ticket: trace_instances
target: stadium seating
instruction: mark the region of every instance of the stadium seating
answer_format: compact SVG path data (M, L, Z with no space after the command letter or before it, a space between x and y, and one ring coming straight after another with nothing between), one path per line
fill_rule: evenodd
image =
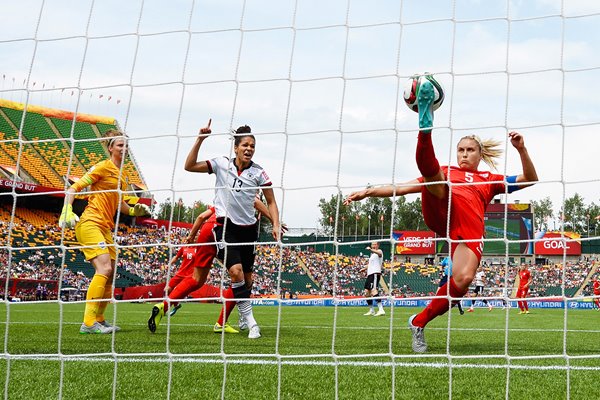
M280 249L276 246L258 246L255 268L254 294L271 295L276 292L280 265L282 269L280 288L287 293L332 295L333 291L339 295L362 295L365 279L364 270L368 259L364 257L336 256L328 253L295 251L289 248ZM120 248L116 287L159 284L174 274L176 266L169 272L167 267L169 260L175 253L185 234L181 231L178 235L154 228L120 226L118 236ZM72 229L61 231L56 225L57 213L39 210L17 208L15 213L10 245L17 248L12 251L11 271L17 271L20 277L39 276L59 278L60 268L43 268L41 273L35 266L39 259L52 259L57 266L63 261L58 246L64 236L65 246L78 246ZM565 295L572 296L582 287L594 264L589 262L567 263L564 275L562 264L530 267L534 281L530 293L530 297L553 296L562 296L563 274L565 281ZM393 295L403 297L430 295L436 291L441 269L437 266L407 263L396 263L392 265L388 262L384 266L383 280L389 279L391 270ZM72 284L81 286L81 280L92 278L95 269L86 261L79 249L67 249L64 261ZM486 270L488 295L500 295L493 291L504 284L503 274L505 269L487 265ZM12 204L0 205L0 218L1 238L8 238L8 223L12 210ZM208 284L220 286L222 267L212 268ZM516 271L512 271L508 281L511 288L514 283ZM0 250L0 258L7 260L7 250ZM225 273L225 286L228 278ZM9 243L0 242L3 246ZM171 245L164 244L170 241Z

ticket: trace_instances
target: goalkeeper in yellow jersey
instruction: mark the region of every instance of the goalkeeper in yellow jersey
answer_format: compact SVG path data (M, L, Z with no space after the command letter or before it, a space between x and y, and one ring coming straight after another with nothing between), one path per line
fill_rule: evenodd
M114 218L117 211L132 216L145 216L150 214L150 210L146 205L140 204L130 207L122 199L122 191L126 190L128 182L128 175L121 169L127 153L127 142L124 134L116 130L110 130L104 135L108 138L107 145L110 158L96 164L79 180L66 191L65 204L59 219L59 226L64 227L75 228L77 240L83 246L82 250L86 259L94 266L95 273L87 291L84 319L79 332L83 334L108 334L121 328L111 325L105 320L104 312L109 302L99 300L112 298L112 284L115 268L116 250L114 246L113 233L115 225ZM87 205L80 220L73 211L72 206L75 194L90 185L93 193L89 196Z

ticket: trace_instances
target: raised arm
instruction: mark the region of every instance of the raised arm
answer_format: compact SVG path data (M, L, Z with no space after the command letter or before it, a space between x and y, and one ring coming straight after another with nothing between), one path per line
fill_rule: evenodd
M524 188L532 185L538 181L538 176L534 165L524 144L524 140L522 134L513 131L509 133L511 143L519 153L521 161L523 172L516 177L516 182L519 183L519 188Z
M397 185L389 185L369 188L359 191L351 193L344 201L343 205L348 205L354 201L360 201L367 197L383 197L402 196L413 193L420 193L422 186L418 180L416 179Z
M185 171L193 172L208 173L209 171L208 163L205 161L198 161L198 153L201 145L208 135L212 132L210 127L212 120L210 118L206 127L200 129L199 134L186 159L184 167Z

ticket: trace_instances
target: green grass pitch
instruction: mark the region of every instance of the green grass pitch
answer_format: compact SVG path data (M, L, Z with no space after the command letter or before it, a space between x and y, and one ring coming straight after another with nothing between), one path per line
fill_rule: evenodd
M255 316L261 325L263 337L257 340L249 340L244 334L222 336L211 331L220 309L219 304L186 304L169 323L165 318L154 335L149 332L146 325L152 304L119 303L108 307L109 321L115 313L122 330L114 335L79 335L84 304L9 304L0 305L1 338L4 350L0 366L3 394L10 399L113 399L186 399L248 399L336 399L355 399L442 399L451 397L455 399L594 399L597 384L600 380L600 313L589 310L567 310L566 319L564 310L532 309L531 315L518 315L516 310L482 309L460 316L456 310L433 321L425 330L430 351L423 357L414 356L410 347L410 333L406 326L408 317L419 310L401 307L387 310L384 317L363 317L366 308L356 307L254 307ZM238 322L235 310L230 322ZM568 360L563 355L575 356Z

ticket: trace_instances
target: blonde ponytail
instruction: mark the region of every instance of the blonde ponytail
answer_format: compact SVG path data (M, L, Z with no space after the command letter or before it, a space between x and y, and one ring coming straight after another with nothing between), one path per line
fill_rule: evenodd
M459 142L465 139L469 139L475 141L479 146L483 161L492 169L497 170L497 164L496 160L502 155L503 151L501 147L502 142L492 139L487 139L483 140L476 135L469 135L461 138Z

